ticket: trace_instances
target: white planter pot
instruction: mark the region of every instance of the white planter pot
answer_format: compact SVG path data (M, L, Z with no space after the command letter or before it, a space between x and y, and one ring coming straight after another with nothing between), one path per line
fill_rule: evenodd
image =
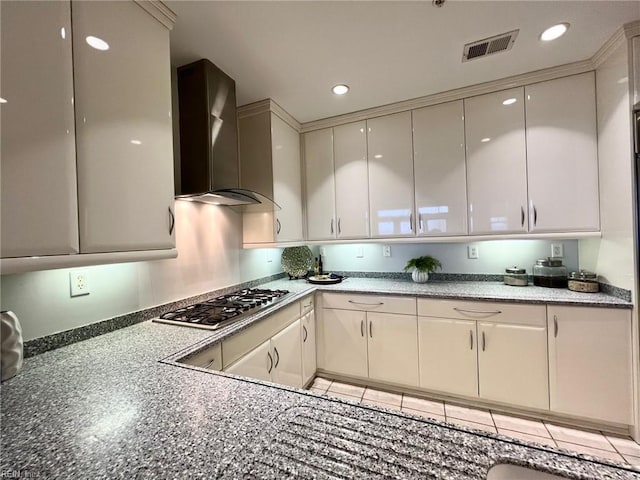
M422 272L418 270L414 270L412 273L412 280L417 283L423 283L427 282L429 277L429 273L425 271L423 272Z

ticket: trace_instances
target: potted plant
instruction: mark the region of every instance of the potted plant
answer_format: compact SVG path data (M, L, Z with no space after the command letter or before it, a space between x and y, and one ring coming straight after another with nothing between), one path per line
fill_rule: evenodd
M421 256L416 258L410 259L404 269L406 271L412 270L412 278L414 282L419 283L427 282L430 272L433 272L437 269L442 267L441 263L433 257L429 256Z

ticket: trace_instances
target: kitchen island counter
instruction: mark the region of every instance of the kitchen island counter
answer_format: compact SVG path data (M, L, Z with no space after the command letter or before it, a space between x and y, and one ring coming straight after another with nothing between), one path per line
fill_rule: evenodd
M212 336L209 331L145 322L27 359L21 373L0 387L2 427L2 470L4 477L73 478L281 478L285 477L344 478L410 478L483 479L493 463L511 463L534 466L543 471L563 472L570 479L640 479L640 473L549 449L508 441L504 438L406 415L321 396L313 393L186 368L158 361Z

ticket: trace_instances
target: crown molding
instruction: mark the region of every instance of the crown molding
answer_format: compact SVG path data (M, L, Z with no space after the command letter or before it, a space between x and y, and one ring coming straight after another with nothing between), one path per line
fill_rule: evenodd
M640 20L639 20L632 22L628 23L623 26L624 32L627 38L631 38L636 36L640 36Z
M137 5L139 6L152 16L168 29L172 30L178 16L168 7L163 2L156 0L134 0Z
M302 124L301 133L335 126L415 109L470 97L474 96L527 85L566 76L583 73L594 69L591 60L586 60L540 70L448 91L395 103L305 123Z
M626 42L625 31L625 27L621 27L601 46L591 59L593 65L593 69L597 69L599 67L607 60L610 55L614 53L617 48Z
M291 127L300 132L301 128L301 124L277 103L271 99L265 99L260 101L245 105L237 108L237 115L238 119L256 115L267 112L271 112L275 114Z

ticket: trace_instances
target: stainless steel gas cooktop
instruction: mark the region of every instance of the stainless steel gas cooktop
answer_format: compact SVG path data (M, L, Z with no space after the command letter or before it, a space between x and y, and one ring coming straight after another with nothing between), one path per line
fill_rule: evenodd
M290 292L286 290L259 289L253 288L238 291L211 299L204 302L195 304L166 313L152 321L212 330L219 329L280 301Z

